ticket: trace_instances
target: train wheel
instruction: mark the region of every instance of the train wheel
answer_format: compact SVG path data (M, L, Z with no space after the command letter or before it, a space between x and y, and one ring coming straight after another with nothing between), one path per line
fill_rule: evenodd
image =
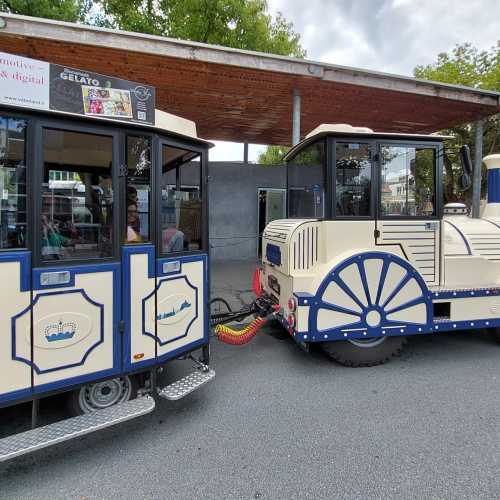
M87 384L75 390L69 395L68 402L69 410L72 415L79 415L86 414L118 404L133 399L137 396L137 381L134 377L124 376L123 377L115 378L91 384Z
M400 354L407 340L404 336L396 336L394 337L385 337L362 339L353 339L345 341L334 341L321 343L321 347L330 358L345 366L354 367L365 367L379 365Z
M364 252L348 258L335 267L323 280L310 307L310 328L312 340L317 342L321 338L325 339L322 346L329 356L343 365L357 367L382 364L400 353L406 341L405 335L421 333L432 328L432 303L426 283L417 271L406 261L398 256L382 252ZM328 341L332 333L345 340ZM355 331L358 338L348 338ZM397 332L402 336L391 335Z
M495 327L493 328L488 328L487 331L492 334L496 341L500 343L500 327Z

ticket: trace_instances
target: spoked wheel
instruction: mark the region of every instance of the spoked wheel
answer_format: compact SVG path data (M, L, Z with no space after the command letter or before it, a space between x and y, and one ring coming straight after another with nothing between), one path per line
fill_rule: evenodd
M137 395L137 380L128 376L115 378L92 384L87 384L72 392L69 396L68 404L70 412L74 415L79 415L91 413L95 411L110 407L116 404L122 403L135 398Z
M391 358L400 354L407 340L405 337L380 337L376 338L354 339L343 341L334 341L321 343L321 347L327 354L331 358L342 365L352 367L365 367L383 364Z
M432 306L427 286L420 274L406 261L395 255L379 252L367 252L350 257L342 262L327 276L318 289L317 298L309 310L312 321L313 340L325 339L322 346L331 358L347 366L371 366L383 363L400 353L406 341L405 335L423 333L431 328ZM332 332L336 339L331 341Z

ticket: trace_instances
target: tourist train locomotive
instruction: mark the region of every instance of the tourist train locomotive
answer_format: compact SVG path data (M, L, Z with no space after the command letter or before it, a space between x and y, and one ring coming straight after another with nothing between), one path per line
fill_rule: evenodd
M286 155L287 169L288 219L272 221L264 231L262 242L261 298L273 303L274 312L294 340L305 348L317 344L335 360L349 366L367 366L381 363L400 352L408 336L485 328L495 329L500 326L500 155L491 155L483 159L488 169L488 201L480 219L468 217L465 204L443 204L443 136L384 133L347 125L321 125ZM465 154L465 170L461 178L465 185L470 171L470 158Z

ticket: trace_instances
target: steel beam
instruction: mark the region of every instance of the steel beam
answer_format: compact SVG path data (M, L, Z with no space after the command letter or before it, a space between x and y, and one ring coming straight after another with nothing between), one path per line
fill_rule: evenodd
M478 120L475 124L475 151L474 160L473 183L472 206L472 217L476 218L480 217L481 184L483 148L483 120Z
M151 35L110 29L46 19L4 13L0 12L0 16L5 22L5 27L0 28L0 34L32 38L47 39L130 51L199 61L203 63L212 63L288 74L294 76L370 87L393 91L443 98L494 107L498 107L500 103L499 93L491 91L417 79L410 77L351 67L329 64L321 62L218 46ZM496 113L494 108L490 114ZM486 109L484 115L488 115Z
M300 142L300 131L301 109L301 95L298 90L294 90L293 95L293 101L292 124L292 146L294 146Z
M244 164L248 164L249 154L249 146L248 142L244 142L244 153L243 158Z

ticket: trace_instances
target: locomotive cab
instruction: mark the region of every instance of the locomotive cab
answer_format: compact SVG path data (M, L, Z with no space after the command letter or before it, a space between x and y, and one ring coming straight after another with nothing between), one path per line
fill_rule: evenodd
M472 219L463 213L465 208L448 206L443 217L443 142L446 136L379 133L366 128L343 125L320 125L285 156L287 167L288 219L272 221L264 230L261 283L265 294L275 302L280 321L294 339L304 347L316 342L334 359L348 366L367 366L381 363L400 352L408 336L443 331L498 326L500 322L496 296L499 292L500 270L500 219L498 215L498 194L491 192L484 219ZM489 179L492 190L496 189L499 161L487 159L491 165Z

